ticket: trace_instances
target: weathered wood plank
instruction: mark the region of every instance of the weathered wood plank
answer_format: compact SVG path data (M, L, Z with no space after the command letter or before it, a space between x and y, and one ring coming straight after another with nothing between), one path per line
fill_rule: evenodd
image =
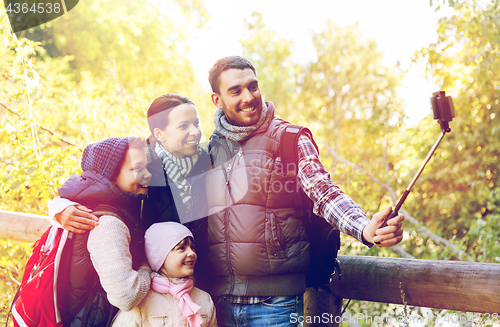
M321 290L307 290L304 294L304 318L303 316L304 327L338 327L340 320L336 320L335 317L339 317L342 309L342 300L329 292L319 289Z
M468 312L491 313L500 313L500 264L492 263L479 263L458 261L426 260L356 256L339 256L342 273L342 281L335 279L330 284L331 291L337 296L346 299L352 299L388 303L403 304L402 291L407 305Z
M49 218L46 216L22 213L0 210L0 238L26 242L35 242L51 224Z

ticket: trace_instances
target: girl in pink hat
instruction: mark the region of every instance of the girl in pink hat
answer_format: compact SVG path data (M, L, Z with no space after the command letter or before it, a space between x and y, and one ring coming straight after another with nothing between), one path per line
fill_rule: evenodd
M120 311L114 320L112 326L170 326L209 327L217 326L214 304L209 294L195 287L193 277L194 269L197 259L193 235L189 229L179 223L171 222L155 223L147 230L144 237L146 257L152 270L154 271L150 290L143 301L131 311Z

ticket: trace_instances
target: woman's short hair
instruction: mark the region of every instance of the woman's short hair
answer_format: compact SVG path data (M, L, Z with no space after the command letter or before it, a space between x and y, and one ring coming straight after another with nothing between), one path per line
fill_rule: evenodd
M167 126L168 122L168 115L171 110L176 107L183 104L190 104L195 105L194 102L186 97L176 94L165 94L155 99L148 109L147 114L147 119L149 128L152 135L154 135L154 129L158 128L162 130Z

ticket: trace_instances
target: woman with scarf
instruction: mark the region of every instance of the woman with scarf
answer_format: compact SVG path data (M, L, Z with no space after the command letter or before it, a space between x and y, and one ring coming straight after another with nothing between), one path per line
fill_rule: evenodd
M198 266L203 267L203 271L210 270L207 248L207 234L208 226L207 222L208 210L205 175L211 164L210 155L200 146L201 132L197 110L193 102L189 99L183 96L175 94L166 94L155 99L149 108L147 114L149 128L152 134L149 140L151 161L147 168L153 176L149 185L149 192L144 221L145 225L149 226L157 222L177 222L183 224L191 230L198 244ZM196 274L197 286L206 290L210 279L209 274Z
M153 175L150 185L146 219L148 225L160 221L172 221L184 224L196 221L207 216L207 206L204 175L211 163L208 153L200 147L201 132L197 110L193 102L187 98L176 94L168 94L161 96L154 100L147 112L148 125L152 135L149 140L150 146L151 162L147 167Z
M155 222L173 221L185 224L207 216L207 206L204 175L211 163L208 153L200 147L201 132L197 110L193 102L186 97L175 94L166 94L155 99L148 110L147 115L148 124L152 135L149 139L149 160L148 169L153 176L149 185L149 193L143 216L143 223L146 228ZM49 216L64 228L77 233L82 233L98 225L98 220L86 206L57 197L49 204Z
M152 135L149 139L149 159L148 170L152 175L142 217L142 225L145 230L154 223L171 221L185 224L193 233L199 245L199 266L209 267L208 257L206 250L208 205L205 187L205 173L212 163L208 154L200 145L201 132L197 110L193 102L188 98L175 94L166 94L155 99L149 108L147 114L148 124ZM91 214L92 210L80 203L69 201L62 195L53 200L49 206L49 216L64 228L77 233L90 229L99 224L98 219ZM202 274L197 280L197 285L205 290L209 277Z

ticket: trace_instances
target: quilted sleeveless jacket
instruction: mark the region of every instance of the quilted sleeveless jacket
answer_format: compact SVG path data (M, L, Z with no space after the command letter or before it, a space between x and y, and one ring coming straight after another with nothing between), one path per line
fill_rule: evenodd
M67 322L63 325L69 325L82 318L82 307L88 296L95 296L94 300L87 317L87 326L105 326L112 309L105 292L100 285L99 278L93 266L87 247L89 232L82 234L73 234L72 239L68 241L63 252L61 260L60 276L66 277L58 280L58 295L59 303L64 303L59 309L63 318ZM146 195L122 192L107 179L92 171L85 171L82 176L76 175L71 176L59 190L60 196L82 204L90 208L95 208L103 204L111 206L116 210L112 215L120 218L127 226L131 235L130 251L133 259L133 268L137 270L145 259L143 236L145 231L140 221L142 202ZM71 319L69 324L66 319ZM99 212L94 213L100 216Z
M280 136L289 123L274 116L274 105L267 101L270 124L260 128L247 141L236 143L219 136L211 140L210 151L214 161L214 169L209 172L207 178L207 192L209 208L208 235L209 253L215 275L211 295L264 296L281 296L302 294L305 289L305 275L310 263L309 244L304 227L294 204L292 184L282 172L281 159L279 155Z

